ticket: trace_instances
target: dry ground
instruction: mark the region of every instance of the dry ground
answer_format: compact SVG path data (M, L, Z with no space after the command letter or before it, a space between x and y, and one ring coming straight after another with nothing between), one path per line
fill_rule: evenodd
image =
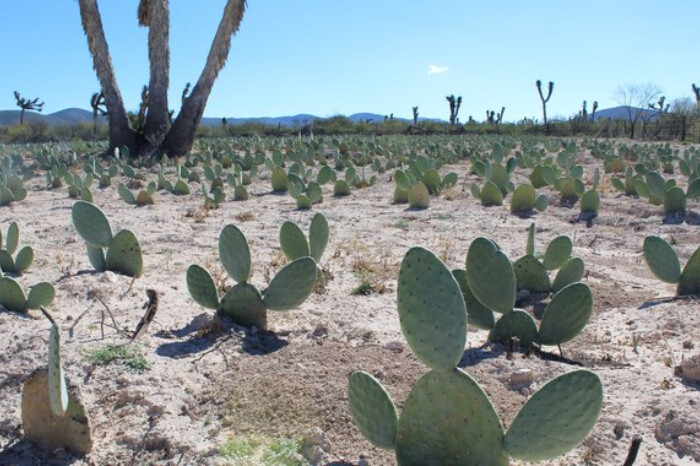
M391 203L393 186L386 173L377 185L335 199L326 185L324 202L315 208L328 216L332 236L322 264L330 276L324 293L314 295L296 311L270 314L271 333L206 333L211 314L188 297L184 270L194 262L225 278L217 256L217 236L226 223L236 223L248 237L253 257L253 282L263 288L284 262L279 251L278 232L283 220L295 220L307 229L312 213L295 211L292 197L270 194L269 181L257 179L250 188L251 199L244 202L227 201L219 210L203 211L200 193L180 197L158 192L155 206L131 208L120 200L114 188L94 191L95 199L110 219L114 231L126 227L137 233L144 253L145 275L135 281L109 273L92 274L84 246L71 224L71 201L65 189L46 191L43 177L32 180L26 201L0 209L0 226L4 232L12 219L20 224L21 242L35 247L35 265L19 280L24 287L45 280L56 284L57 298L51 309L63 327L65 369L70 380L79 386L93 421L95 450L84 459L61 452L45 452L22 440L20 401L23 379L35 368L45 364L49 324L34 311L28 317L0 311L0 464L216 464L219 446L233 434L299 438L309 427L321 427L333 445L327 462L355 465L363 458L373 465L394 465L393 454L374 449L353 426L347 404L347 377L353 370L364 369L382 380L400 406L417 378L426 371L403 342L396 310L396 274L404 252L418 244L433 250L453 268L463 265L470 242L478 236L490 236L514 259L524 254L527 226L535 220L540 248L559 233L573 236L576 254L586 260L586 281L595 295L595 315L581 336L563 347L564 355L598 371L605 385L605 401L601 417L590 437L563 459L548 464L622 464L633 435L644 437L637 465L676 465L700 463L700 386L674 375L674 365L700 351L700 304L696 301L663 300L675 290L652 276L640 256L644 235L657 234L675 239L682 262L700 245L700 230L696 216L676 224L663 224L660 209L613 191L603 182L601 216L589 223L577 221L577 208L559 207L556 194L550 193L550 209L527 219L510 215L507 207L481 208L463 187L464 180L474 180L466 163L446 168L459 172L460 184L434 200L428 210L413 211ZM481 348L486 332L471 332L462 365L485 387L507 426L533 390L554 376L574 368L569 364L516 354L510 361L499 346ZM137 343L153 368L140 374L119 365L95 366L86 359L90 351L127 341L106 325L101 337L100 316L104 309L96 295L111 309L120 328L133 329L141 317L146 287L158 290L161 304L150 334ZM350 293L365 278L383 293L364 296ZM523 369L532 370L533 382L516 384L511 377ZM590 173L593 162L589 157L584 165ZM75 325L79 314L88 313Z

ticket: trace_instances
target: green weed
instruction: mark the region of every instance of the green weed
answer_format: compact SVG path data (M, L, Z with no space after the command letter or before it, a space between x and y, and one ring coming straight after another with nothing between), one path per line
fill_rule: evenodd
M286 439L266 440L262 438L250 437L237 437L231 436L227 442L220 446L219 451L219 456L225 460L230 461L234 464L239 465L288 466L309 466L308 462L300 458L299 454L301 450L301 441L294 439Z
M118 361L128 369L132 371L140 373L151 369L152 365L144 356L142 352L137 348L128 346L110 346L93 350L89 353L87 358L90 363L100 365L108 365L116 361Z

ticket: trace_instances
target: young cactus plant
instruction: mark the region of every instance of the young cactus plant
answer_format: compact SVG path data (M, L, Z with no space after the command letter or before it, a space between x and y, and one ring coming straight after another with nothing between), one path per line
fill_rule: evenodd
M394 203L409 203L410 208L423 209L428 208L430 203L430 192L426 185L421 181L419 181L411 171L397 170L394 174L394 179L396 183L394 198Z
M0 275L0 303L5 309L16 312L23 313L27 313L29 309L38 310L42 306L47 306L51 304L55 297L55 289L49 282L41 282L30 287L29 293L26 295L19 284L12 278Z
M602 383L596 374L587 370L574 370L548 382L527 401L506 432L496 411L481 386L469 375L457 367L465 348L467 331L467 309L458 283L444 264L431 251L416 247L408 251L402 263L398 280L398 310L402 330L413 353L431 369L419 379L409 394L400 415L387 390L370 374L360 371L351 374L349 382L349 404L354 421L365 438L378 448L394 450L399 466L427 465L509 465L509 457L527 461L536 461L554 458L566 453L584 440L595 424L600 414L603 398Z
M695 251L685 266L682 271L678 257L672 247L664 240L657 236L649 236L644 239L643 249L645 261L654 275L661 280L667 283L677 284L677 288L676 292L678 296L695 295L700 294L700 247Z
M136 235L131 230L122 230L113 236L108 219L102 211L95 205L85 201L77 201L72 208L72 218L74 226L80 237L86 242L88 257L92 265L97 272L111 271L136 278L140 277L143 271L143 261L141 249Z
M542 212L546 209L549 203L548 197L544 194L537 196L535 189L532 185L527 183L519 186L513 191L510 207L513 214L527 214L535 210Z
M301 305L311 293L317 276L317 265L313 258L308 256L298 258L286 266L274 277L265 291L261 293L254 285L248 283L251 273L251 258L247 240L241 231L235 225L226 225L219 236L219 255L225 270L236 283L221 299L214 281L208 271L199 265L193 264L187 270L186 279L189 292L193 299L203 307L223 312L231 317L238 325L255 326L263 330L267 330L267 310L280 311L290 310Z
M479 328L490 330L489 341L508 343L513 336L519 339L521 346L526 347L533 345L560 345L573 339L579 334L588 322L593 310L593 296L587 285L576 281L581 277L562 268L560 275L568 282L560 288L546 307L540 323L539 329L530 314L520 309L515 309L517 294L518 274L508 258L491 239L477 238L471 244L468 252L466 270L456 270L452 272L459 284L469 310L469 323ZM550 266L556 265L568 256L565 245L554 240L549 247L564 250L551 256L557 258L557 263L546 262ZM546 272L546 267L542 266L537 276L527 278L533 282L543 282L544 290L549 281ZM529 266L538 260L534 255L534 233L528 243L528 251L533 253L527 255ZM497 322L494 313L502 314Z
M68 384L64 374L61 356L60 328L50 314L42 308L42 311L51 323L48 351L48 369L38 369L25 382L22 394L22 421L25 437L42 446L48 447L51 451L62 448L84 454L92 449L91 424L87 411L79 398L79 392Z
M25 199L27 195L27 191L23 184L23 179L13 175L8 176L3 174L0 177L0 206L5 206L9 205L13 202L19 202Z
M6 273L21 274L29 268L33 262L34 254L33 249L29 246L24 247L13 257L18 247L20 234L17 222L12 222L8 228L5 240L5 246L3 250L2 245L2 235L0 232L0 277L2 272Z
M584 263L582 259L572 256L573 248L573 243L570 237L564 235L556 237L547 247L542 255L538 254L535 247L536 228L534 222L529 227L526 251L526 255L517 260L513 265L516 278L516 285L518 290L526 289L531 292L540 293L558 292L567 285L581 280L584 273ZM547 272L560 269L552 283Z
M118 194L122 199L125 202L129 205L134 205L140 207L147 205L154 205L154 200L153 196L156 190L156 183L152 181L147 186L145 190L140 190L136 195L123 183L119 183L117 187Z
M320 213L316 213L312 219L309 230L309 235L308 240L299 226L295 223L291 221L284 222L280 230L280 243L282 251L288 259L292 261L304 257L312 257L318 265L328 243L329 237L329 227L326 217Z

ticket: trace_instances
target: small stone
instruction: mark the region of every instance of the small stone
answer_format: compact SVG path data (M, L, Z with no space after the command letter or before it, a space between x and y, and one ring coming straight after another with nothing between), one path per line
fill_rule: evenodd
M102 275L101 280L101 282L106 283L114 283L117 281L116 276L113 272L109 271L105 271Z
M328 327L325 323L319 322L316 326L311 334L312 339L313 338L324 338L328 336L328 331L329 333Z
M302 446L301 453L306 460L315 466L322 464L329 453L331 449L331 445L322 429L315 427L306 432L302 440Z
M524 396L528 396L530 395L530 391L528 387L523 387L520 391L520 393Z
M534 376L533 371L526 368L522 368L515 371L510 377L510 381L511 385L521 385L523 384L528 385L532 383Z
M677 374L683 378L689 380L700 381L700 353L682 361L680 366L676 370Z
M404 346L402 342L398 341L391 341L386 344L385 347L389 350L396 353L400 353L404 351Z

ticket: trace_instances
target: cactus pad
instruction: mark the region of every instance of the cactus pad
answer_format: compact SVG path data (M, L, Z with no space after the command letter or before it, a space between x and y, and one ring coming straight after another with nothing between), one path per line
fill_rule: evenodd
M460 286L442 261L431 252L423 248L414 247L407 252L400 267L397 291L397 305L402 331L409 345L418 358L432 369L448 369L456 367L463 354L466 342L467 324L467 312Z
M199 265L194 264L188 267L186 275L187 286L190 294L195 301L203 307L210 309L217 309L219 305L218 293L214 281L208 271Z
M48 362L49 400L52 412L57 416L63 416L68 408L68 393L62 365L60 351L61 347L60 340L60 330L57 324L54 323L51 328L49 342Z
M517 415L504 439L504 447L513 457L527 461L538 461L554 458L571 450L587 436L597 420L602 406L603 396L602 383L596 374L587 370L576 370L557 377L546 384L532 396Z
M289 181L286 173L284 169L278 166L272 170L270 181L271 179L272 190L276 192L287 192L289 185Z
M18 253L15 259L14 264L14 271L18 273L22 273L28 269L31 265L33 261L34 257L34 253L33 249L29 246L24 246Z
M398 424L398 415L394 404L390 396L378 380L366 373L359 371L351 374L349 381L349 389L348 394L350 409L354 421L365 438L378 448L387 449L394 449Z
M647 236L644 240L643 247L644 257L647 264L654 275L661 280L667 283L678 283L681 277L681 267L676 253L670 245L664 240L657 236Z
M593 190L588 190L583 196L581 200L580 206L580 210L582 213L597 214L599 210L600 204L600 197L597 191Z
M42 306L48 306L53 302L56 293L54 286L47 282L41 282L31 287L27 296L27 307L30 309L38 309Z
M15 269L15 263L11 255L5 250L0 249L0 271L8 272L13 273Z
M310 254L308 242L303 232L297 224L291 221L287 221L281 226L279 236L281 248L286 257L292 261L299 258L309 256Z
M679 296L688 295L695 295L700 294L700 246L691 257L684 268L679 280L677 289L677 293Z
M524 184L517 187L513 193L511 199L510 207L512 213L522 213L531 211L534 207L536 199L536 193L534 187L529 184Z
M91 264L97 272L104 272L106 269L105 256L104 252L102 248L98 246L94 246L88 243L86 243L87 252L88 258Z
M520 342L520 346L525 348L530 347L533 343L538 341L538 332L536 324L530 315L525 311L521 309L514 309L514 310L502 316L496 323L489 336L489 340L506 344L510 342L513 337L517 338Z
M2 277L0 280L0 304L8 310L22 313L26 313L28 309L26 298L22 289L16 281L8 277Z
M117 187L117 191L119 195L122 199L125 202L129 205L136 205L136 199L134 195L125 184L119 183Z
M593 311L593 296L588 286L580 282L568 285L556 294L545 310L541 322L539 333L539 342L544 345L558 345L569 341L577 336L587 323Z
M318 263L326 249L329 239L329 228L327 220L323 214L317 213L312 219L309 232L309 241L311 257Z
M399 420L396 448L397 462L403 466L421 465L508 466L508 458L503 446L503 429L497 414L481 387L466 373L458 369L447 371L430 371L419 379L407 398Z
M16 222L12 222L8 228L6 239L6 246L5 248L9 254L13 254L16 250L19 243L19 227Z
M252 285L245 283L238 283L231 288L223 298L220 304L221 310L230 316L233 321L241 325L248 326L255 326L263 330L267 330L267 315L261 294L257 288Z
M317 263L310 257L302 257L292 262L286 266L279 272L273 278L263 296L263 301L266 307L271 310L278 311L288 310L298 307L306 300L313 290L317 275Z
M558 272L552 286L552 291L557 292L572 283L580 281L583 277L585 266L583 260L577 257L575 258L570 258Z
M219 255L223 265L228 274L237 282L242 283L246 282L250 276L251 262L250 252L247 241L240 229L233 225L226 225L222 231L219 238Z
M72 208L72 220L77 232L88 244L104 248L109 246L112 236L111 228L107 219L103 212L96 206L86 201L77 201Z
M429 207L430 201L430 194L426 186L422 182L418 182L410 187L408 191L408 198L409 206L412 208L424 209Z
M513 265L518 289L526 289L535 293L547 293L551 290L551 285L549 277L545 268L537 258L531 255L526 255L517 260Z
M573 249L573 244L571 238L567 236L558 236L546 247L543 263L547 270L554 270L561 267L570 259Z
M528 230L528 234L526 246L526 254L532 256L536 256L536 244L535 246L536 230L535 223L531 223Z
M509 312L514 308L516 297L516 280L512 265L506 255L497 249L497 245L487 238L477 238L470 245L467 256L467 273L469 286L475 296L484 306L493 311L501 313Z
M491 330L495 323L495 318L493 312L484 306L478 301L469 287L466 270L453 270L452 273L459 285L463 295L467 309L468 325L485 330Z
M503 194L501 189L494 182L488 181L480 191L480 198L482 205L486 206L503 205Z
M107 251L105 262L106 269L132 277L136 278L140 277L143 271L143 261L141 249L137 238L134 233L129 230L122 230L113 238Z

